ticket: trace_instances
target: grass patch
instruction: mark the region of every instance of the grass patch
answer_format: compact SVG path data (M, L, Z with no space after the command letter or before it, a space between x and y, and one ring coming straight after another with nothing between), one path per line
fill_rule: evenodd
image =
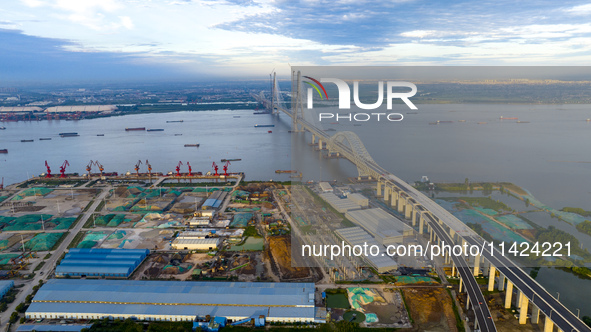
M45 261L41 261L36 267L34 270L35 271L37 271L43 267L45 263Z
M407 313L409 320L412 325L414 325L414 318L413 320L411 313L410 315L410 310L407 302L405 298L404 293L402 289L399 290L399 291L405 307L405 309Z
M326 290L326 307L331 308L350 309L350 305L348 299L347 293L345 289L334 289L332 290Z
M68 236L69 232L64 232L62 235L56 242L52 247L50 250L51 251L52 251L56 250L59 246L64 240L67 236Z
M258 232L255 226L247 226L243 234L244 237L254 237L258 238L262 237Z
M88 210L93 203L94 203L94 199L90 201L89 202L85 208L84 207L83 213L88 211Z
M462 320L457 307L454 299L449 289L446 289L450 297L455 318L456 322L456 325L458 329L458 331L464 331L464 324Z
M78 232L72 241L68 246L67 249L75 248L81 241L84 237L86 232L82 231Z

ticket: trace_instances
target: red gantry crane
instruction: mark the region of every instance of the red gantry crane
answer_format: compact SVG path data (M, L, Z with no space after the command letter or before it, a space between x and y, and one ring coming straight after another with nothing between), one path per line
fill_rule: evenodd
M102 164L98 161L98 160L93 163L98 167L100 172L100 175L102 178L103 174L104 168Z
M230 165L230 161L227 161L223 167L225 177L226 176L228 176L227 169L228 171L228 166Z
M176 176L180 176L179 177L181 176L180 171L180 166L184 165L183 164L182 161L179 161L179 162L176 167Z
M51 178L52 177L51 174L51 169L47 162L48 161L45 161L45 165L47 169L47 172L45 177L47 178Z
M68 161L69 160L65 160L61 167L60 168L60 174L61 172L60 178L64 178L66 177L65 173L66 171L66 167L70 165Z
M136 172L136 176L139 177L139 168L141 167L139 167L142 163L141 159L140 161L139 159L138 161L134 167L134 168Z
M191 176L192 176L192 170L191 166L189 162L186 162L186 163L188 167L188 175Z
M148 160L146 160L145 164L147 165L148 169L149 177L151 177L152 173L151 175L152 167Z
M214 176L219 176L218 171L218 165L214 162L213 161L212 167L214 168L215 172Z
M4 185L3 186L4 180L4 179L2 176L2 180L0 184L0 190L2 190Z
M90 180L91 176L91 172L92 166L94 163L91 159L90 161L86 167L86 171L88 172L88 177Z

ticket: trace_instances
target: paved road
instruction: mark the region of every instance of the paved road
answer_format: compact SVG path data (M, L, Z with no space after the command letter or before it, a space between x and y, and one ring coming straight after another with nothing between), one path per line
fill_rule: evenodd
M512 261L502 255L499 251L495 250L494 253L490 251L490 247L485 246L483 256L495 266L504 275L536 305L544 314L548 315L555 325L563 331L591 331L589 327L551 295L540 285L519 267L515 265ZM475 237L465 237L466 241L470 244L482 246L483 241Z
M101 202L107 195L112 187L110 186L103 189L100 195L96 198L90 208L84 213L82 217L74 227L53 253L50 258L46 260L44 265L38 272L37 270L35 277L27 282L25 284L17 295L13 303L11 303L6 311L0 314L0 325L2 328L6 328L11 314L14 312L17 305L25 301L26 296L30 294L34 286L39 284L39 281L47 279L51 272L55 267L57 261L65 251L76 235L81 230L83 226Z
M497 330L483 294L477 282L474 277L472 269L468 266L466 261L461 257L450 255L456 267L464 285L470 301L471 301L475 316L481 331L495 331ZM439 239L447 243L454 243L449 234L444 230L442 226L429 215L427 215L427 221Z

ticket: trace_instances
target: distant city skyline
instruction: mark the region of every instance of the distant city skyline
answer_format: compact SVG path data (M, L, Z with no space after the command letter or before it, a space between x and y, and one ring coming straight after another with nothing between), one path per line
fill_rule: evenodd
M280 75L289 75L289 64L294 65L588 65L591 57L591 4L582 1L562 2L549 1L476 3L468 1L430 2L408 0L375 3L370 1L308 1L210 0L202 1L180 0L173 1L93 0L18 0L4 3L0 13L0 87L12 82L173 80L195 80L213 78L263 78L275 68Z

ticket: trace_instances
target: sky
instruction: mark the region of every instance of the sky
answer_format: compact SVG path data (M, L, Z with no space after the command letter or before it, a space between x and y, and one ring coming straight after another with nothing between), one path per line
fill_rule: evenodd
M240 78L266 77L274 68L279 74L288 75L290 65L586 65L591 63L591 4L583 1L441 1L407 0L379 1L351 0L118 0L4 0L0 12L0 87L14 81L195 79L217 77Z

